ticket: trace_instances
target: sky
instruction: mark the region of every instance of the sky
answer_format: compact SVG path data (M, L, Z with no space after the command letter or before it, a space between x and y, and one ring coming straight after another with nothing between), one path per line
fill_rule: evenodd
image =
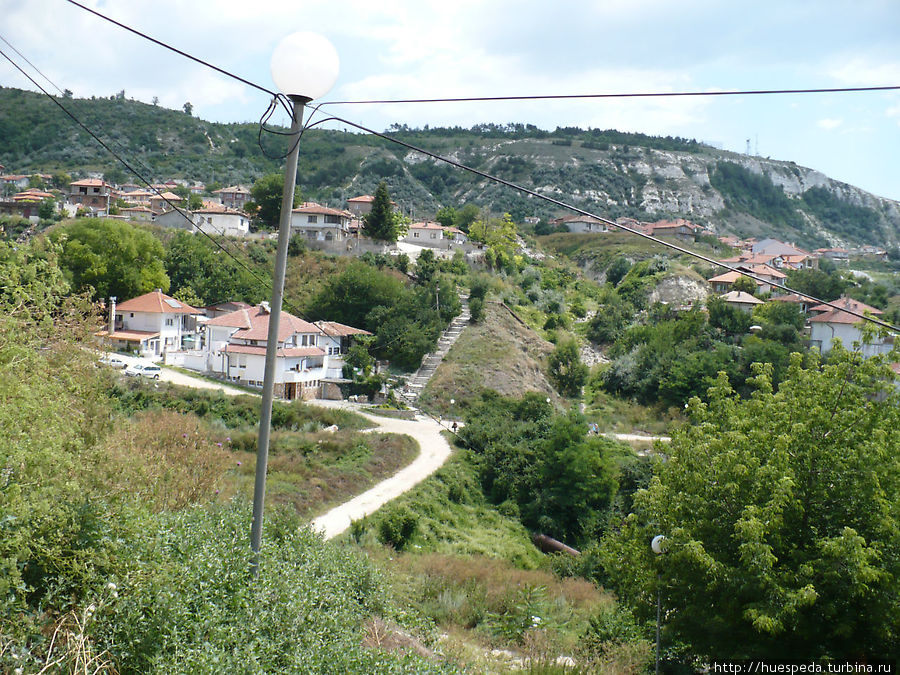
M330 39L340 58L340 73L333 90L318 101L418 98L900 86L900 3L895 0L555 0L458 0L434 2L426 0L80 0L85 5L266 88L274 89L268 63L278 40L297 30L314 31ZM393 124L469 127L479 123L530 123L544 129L573 126L692 138L732 151L752 154L795 162L883 197L900 200L900 91L796 95L477 103L334 105L322 108L380 132ZM124 89L126 97L179 109L189 100L195 116L220 123L257 121L269 105L268 95L156 46L63 0L0 0L0 50L21 63L12 45L58 87L71 90L76 97L109 96ZM0 57L0 86L36 88ZM53 93L57 89L35 75Z

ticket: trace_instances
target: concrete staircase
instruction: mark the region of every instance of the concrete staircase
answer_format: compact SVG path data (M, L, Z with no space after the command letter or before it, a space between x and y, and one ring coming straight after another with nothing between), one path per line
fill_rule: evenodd
M415 405L423 389L463 330L470 323L470 314L468 304L468 296L460 295L462 306L461 313L456 317L452 321L442 334L438 341L437 348L434 352L426 354L418 370L410 377L405 386L399 393L402 399L409 405Z

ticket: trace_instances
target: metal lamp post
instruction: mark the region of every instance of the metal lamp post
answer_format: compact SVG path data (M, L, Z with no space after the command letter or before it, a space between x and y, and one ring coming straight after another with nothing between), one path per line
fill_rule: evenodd
M271 58L271 73L276 86L292 101L292 125L288 138L291 149L286 159L285 178L279 225L279 230L267 340L262 398L260 416L251 531L251 546L253 553L251 568L254 577L258 570L261 545L265 490L279 332L288 246L291 234L291 219L299 153L299 142L304 108L307 103L327 93L337 79L339 64L337 52L327 39L314 33L298 32L285 37L276 47Z

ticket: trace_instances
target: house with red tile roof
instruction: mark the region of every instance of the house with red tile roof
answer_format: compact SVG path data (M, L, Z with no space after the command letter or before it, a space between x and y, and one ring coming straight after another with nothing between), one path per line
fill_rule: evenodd
M251 192L245 187L238 185L219 189L212 193L217 195L221 204L229 208L242 210L247 201L251 201Z
M326 382L342 378L343 356L353 336L371 334L362 330L334 322L310 323L282 310L280 318L275 370L275 395L289 400L314 398L321 394ZM244 308L212 318L205 323L206 338L204 342L206 370L220 374L232 381L259 388L263 385L266 350L271 312L267 302L254 307Z
M302 236L307 243L316 247L314 242L321 242L328 246L351 238L350 226L352 215L349 211L331 208L314 202L306 202L291 211L291 230Z
M158 290L130 299L117 305L115 297L109 299L109 321L106 329L95 334L114 349L138 352L144 356L151 358L163 356L167 352L180 350L195 339L197 327L196 317L202 314L200 310L167 295Z
M839 339L845 348L861 352L867 358L880 353L889 353L893 347L896 336L892 334L876 337L868 344L863 343L863 326L864 320L841 309L845 309L862 314L881 315L882 311L847 297L843 297L830 303L831 306L822 304L812 308L810 312L818 312L809 320L810 330L810 346L818 348L822 354L828 353L832 348L834 341Z
M90 212L108 212L110 199L110 185L100 179L84 179L69 183L70 188L67 202Z

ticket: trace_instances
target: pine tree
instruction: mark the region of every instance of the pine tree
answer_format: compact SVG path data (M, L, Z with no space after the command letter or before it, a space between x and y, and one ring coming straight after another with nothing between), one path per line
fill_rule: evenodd
M396 220L386 183L381 181L376 189L371 211L364 218L364 228L367 235L377 241L395 242L397 238Z

